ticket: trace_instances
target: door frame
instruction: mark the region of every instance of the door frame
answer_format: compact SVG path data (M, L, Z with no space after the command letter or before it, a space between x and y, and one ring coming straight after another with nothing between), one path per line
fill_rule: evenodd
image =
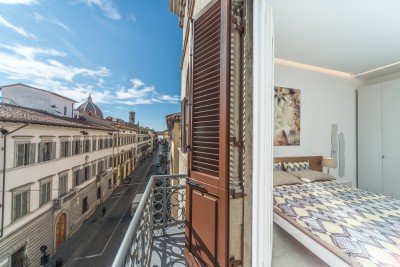
M273 103L274 81L274 39L273 16L271 0L254 0L253 5L253 114L253 170L252 214L252 266L271 266L272 252L273 224L272 183L273 157L273 121L274 107Z
M59 249L62 245L67 240L68 234L68 216L67 212L63 210L57 215L55 225L54 224L55 229L55 233L54 244L55 250ZM64 240L62 244L59 245L61 246L57 246L58 228L58 223L61 218L64 214L65 216L65 227Z

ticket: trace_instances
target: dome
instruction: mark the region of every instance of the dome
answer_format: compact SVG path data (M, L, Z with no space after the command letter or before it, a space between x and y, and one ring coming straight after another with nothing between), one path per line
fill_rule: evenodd
M77 109L77 111L81 113L85 113L92 116L103 118L103 114L101 110L97 105L93 103L91 96L92 95L89 95L87 101L79 106Z

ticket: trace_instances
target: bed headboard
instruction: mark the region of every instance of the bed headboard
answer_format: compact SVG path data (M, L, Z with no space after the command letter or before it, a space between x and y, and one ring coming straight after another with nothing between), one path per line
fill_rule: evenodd
M321 166L323 156L302 156L300 157L284 157L274 158L274 163L281 162L294 162L309 161L310 165L310 168L313 170L322 172L323 170L322 164Z

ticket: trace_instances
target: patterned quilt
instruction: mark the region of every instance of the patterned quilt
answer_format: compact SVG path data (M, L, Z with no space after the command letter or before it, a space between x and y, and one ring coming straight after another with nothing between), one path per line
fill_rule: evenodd
M400 201L381 195L354 188L350 188L334 182L317 182L313 183L280 186L274 187L274 209L292 219L297 227L301 227L312 234L320 242L338 248L361 266L400 266Z

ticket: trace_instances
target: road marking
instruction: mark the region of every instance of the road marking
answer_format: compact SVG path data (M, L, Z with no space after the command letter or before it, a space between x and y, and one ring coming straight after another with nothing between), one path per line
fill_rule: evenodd
M95 257L102 256L102 255L107 247L113 236L120 223L128 210L131 206L134 199L137 194L138 191L140 187L138 187L135 192L134 195L130 201L122 216L121 215L120 219L114 229L106 244L103 249L101 253L87 256L75 258L74 260L86 259Z
M92 258L97 257L103 255L101 254L93 254L95 255L90 255L88 256L75 258L74 260L78 260Z
M111 235L101 253L102 254L103 254L105 250L112 238L115 232L119 225L129 208L130 207L131 207L133 199L134 199L140 187L140 185L136 190L133 197L132 198L128 204L123 214L118 222Z
M134 200L140 187L141 186L138 186L132 198L128 204L124 212L114 229L112 233L104 247L101 253L87 256L75 258L74 260L86 259L91 258L97 257L102 255L110 242L115 232L122 220ZM148 184L148 180L147 182L136 183L128 184L126 185L137 185ZM150 169L153 164L150 164L146 170L146 174L144 176L148 173ZM117 194L121 194L124 192L121 192ZM111 197L107 198L110 199L110 198ZM112 197L113 198L116 196Z

